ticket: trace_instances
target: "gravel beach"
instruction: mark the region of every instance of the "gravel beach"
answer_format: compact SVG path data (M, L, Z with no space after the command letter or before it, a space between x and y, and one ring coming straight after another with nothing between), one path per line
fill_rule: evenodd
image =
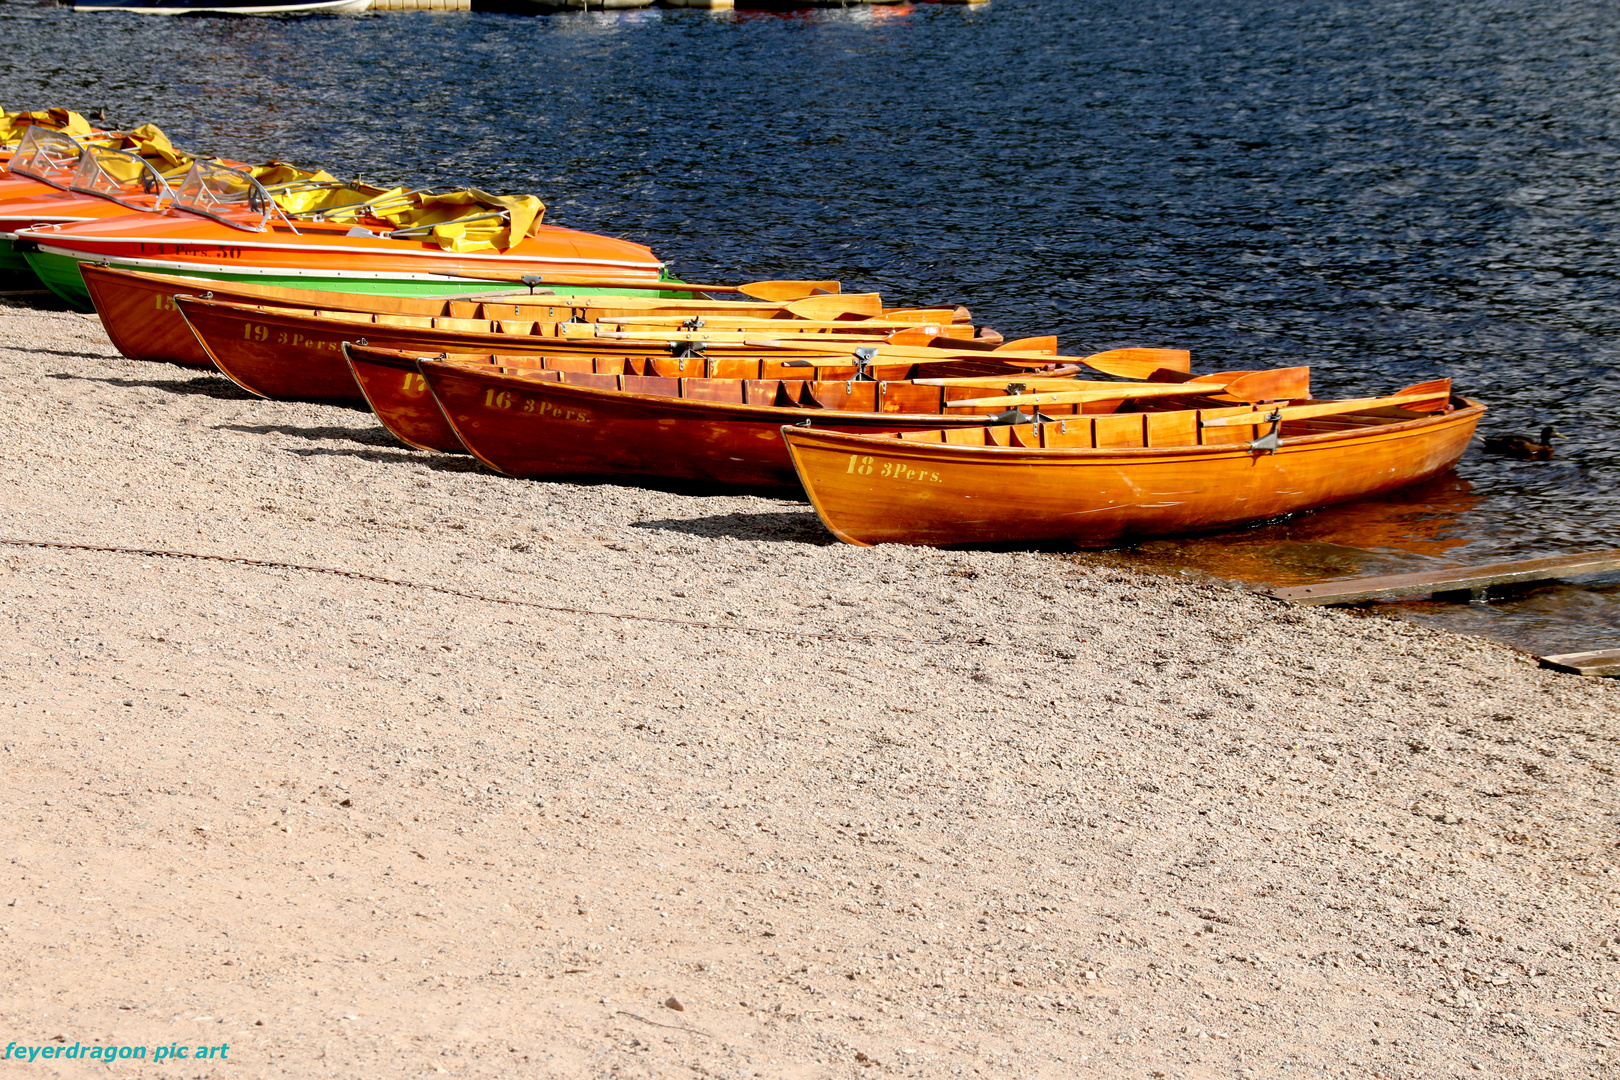
M6 1037L24 1045L229 1046L200 1060L102 1070L107 1076L870 1077L1601 1077L1620 1069L1620 686L1548 672L1507 647L1354 612L1291 608L1238 591L1120 570L1083 556L840 546L800 502L508 480L459 457L401 449L366 412L256 400L215 375L117 358L95 319L15 305L0 308L0 409L4 410L0 669L3 1003ZM83 1076L84 1061L40 1059L27 1071Z

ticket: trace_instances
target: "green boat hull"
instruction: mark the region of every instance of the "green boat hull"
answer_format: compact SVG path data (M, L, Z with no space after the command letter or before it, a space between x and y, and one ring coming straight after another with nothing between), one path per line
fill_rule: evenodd
M6 281L9 287L37 287L37 280L24 255L14 250L11 239L0 238L0 280ZM16 284L20 280L26 281L28 285Z
M442 279L328 277L315 273L236 273L168 270L110 260L104 263L115 268L233 282L342 293L401 296L448 297L489 292L505 288L522 288L518 284L484 280ZM68 255L38 250L25 252L26 266L54 293L77 311L90 312L94 309L78 268L82 260ZM628 295L663 298L689 298L695 294L674 289L663 290L569 287L568 295ZM680 284L675 278L665 278L673 286Z

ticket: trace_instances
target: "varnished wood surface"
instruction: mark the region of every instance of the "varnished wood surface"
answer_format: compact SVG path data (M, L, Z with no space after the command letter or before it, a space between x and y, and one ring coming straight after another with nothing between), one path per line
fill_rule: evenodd
M1006 445L988 445L984 428L976 445L853 436L810 429L782 429L803 486L824 523L839 539L855 544L899 543L929 546L1057 542L1101 547L1144 537L1220 529L1381 494L1448 470L1463 453L1485 407L1459 398L1454 412L1414 418L1370 418L1342 429L1286 435L1275 454L1250 449L1255 428L1211 428L1205 434L1222 442L1199 446L1196 426L1171 432L1175 416L1164 418L1163 441L1182 444L1157 446L1152 428L1138 428L1131 445L1040 446L1069 439L1106 442L1117 437L1113 422L1128 422L1127 416L1095 418L1091 433L1078 435L1081 422L1040 426L1022 425L1008 434ZM951 434L972 441L972 430Z
M465 448L442 412L413 359L392 351L349 346L344 351L356 384L379 421L396 438L411 447L450 453L466 453Z
M1620 650L1596 650L1571 653L1546 655L1539 658L1544 666L1557 670L1585 676L1615 677L1620 676Z
M601 296L581 297L514 294L505 296L432 298L331 292L139 272L83 263L80 269L93 303L115 347L129 359L176 363L198 367L212 367L211 361L181 317L172 299L178 295L204 295L222 302L431 318L466 317L481 307L510 305L512 320L587 321L604 318L667 314L685 317L712 312L733 316L788 319L788 301L725 301Z
M685 480L756 489L797 489L798 484L779 432L784 424L810 423L831 431L877 433L936 429L952 420L941 415L842 411L742 403L750 389L749 380L687 380L724 385L687 387L732 395L732 401L709 401L617 389L638 384L635 377L551 371L540 373L547 379L586 379L598 385L572 384L502 373L498 370L424 360L418 367L461 443L484 463L505 474L533 478L603 477ZM776 397L780 380L757 380L759 388ZM641 385L672 384L676 379L652 377ZM983 420L963 417L963 424L980 424ZM844 384L825 384L835 392Z
M494 333L448 328L443 323L489 322L485 320L384 316L390 322L373 322L364 314L207 301L182 295L173 299L212 364L243 388L263 397L360 405L365 403L340 349L344 341L429 355L467 353L576 357L589 364L593 357L611 360L634 358L671 360L669 345L662 343L576 341L532 333ZM798 356L821 356L819 346L806 342L799 351L741 345L712 347L707 358L673 359L673 374L725 378L792 378L788 365ZM994 353L971 353L969 358L931 369L942 373L982 374L1010 370ZM874 365L872 375L881 381L903 381L912 374L919 350L909 348L897 363ZM816 372L823 379L850 378L854 366L844 364Z

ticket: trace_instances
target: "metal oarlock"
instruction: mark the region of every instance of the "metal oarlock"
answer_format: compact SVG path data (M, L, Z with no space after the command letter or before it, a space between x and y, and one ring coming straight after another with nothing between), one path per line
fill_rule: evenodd
M1250 443L1250 450L1254 452L1275 453L1280 447L1280 438L1281 416L1280 411L1275 411L1263 419L1262 422L1269 422L1273 425L1270 432Z
M875 346L862 346L853 351L855 371L849 382L851 388L855 382L872 382L876 381L869 372L869 366L878 357L879 349Z

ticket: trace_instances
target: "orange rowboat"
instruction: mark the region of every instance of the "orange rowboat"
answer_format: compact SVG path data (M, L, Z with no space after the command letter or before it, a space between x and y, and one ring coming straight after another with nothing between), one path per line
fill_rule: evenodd
M846 381L774 379L756 386L722 385L738 378L682 378L681 361L674 358L600 358L475 355L421 357L409 352L343 343L341 347L355 380L379 421L400 441L415 448L464 453L465 446L429 392L418 363L431 358L484 370L609 389L654 387L660 396L685 397L689 400L749 400L756 403L801 405L808 409L859 411L880 400L892 413L901 407L927 408L934 424L956 421L954 417L939 415L941 406L957 393L977 393L973 390L924 390L919 394L903 391L900 383L851 388ZM763 370L787 370L756 361L746 366L733 359L708 368L751 377ZM982 423L982 415L959 422Z
M232 304L181 295L172 298L212 364L243 388L267 398L360 404L364 401L340 350L344 341L422 353L529 354L620 360L624 356L666 359L683 352L690 355L675 358L674 374L702 374L714 377L773 377L774 368L761 375L760 363L793 359L794 349L743 344L714 346L707 364L700 350L685 350L668 341L607 341L558 337L553 334L580 308L546 305L547 318L537 318L534 307L502 302L479 306L483 318L418 317ZM883 377L906 378L913 364L907 359L883 368ZM854 358L836 358L835 369L846 377L855 370ZM734 373L713 366L727 357L745 361ZM968 371L1004 371L1010 366L991 361ZM519 309L521 315L491 318L492 308Z
M379 422L397 439L411 448L451 453L465 453L466 449L439 407L419 369L416 356L395 350L377 349L343 343L342 349L356 383ZM458 357L456 362L476 366L478 358Z
M584 477L695 482L752 489L796 490L798 485L779 431L784 424L807 424L834 431L870 434L937 429L958 419L941 413L945 389L900 382L809 381L776 377L741 379L500 368L418 359L418 369L461 444L492 469L517 477L558 479ZM959 423L981 425L984 417L961 416Z
M839 297L820 294L838 292L836 281L757 282L736 286L692 286L689 291L715 290L749 297L754 292L791 297L785 301L677 299L660 292L657 296L575 296L550 289L534 293L526 289L460 298L329 292L249 282L234 282L125 270L85 263L80 269L85 286L111 340L127 358L211 368L212 363L174 303L175 295L189 295L231 303L428 318L468 318L586 322L602 313L617 315L668 313L692 314L718 310L762 317L792 318L791 304L808 297L829 310L837 310ZM861 308L861 293L847 299L849 308ZM614 283L597 279L589 284L607 288ZM673 292L687 291L665 282Z
M896 543L930 546L1068 543L1090 547L1115 545L1146 537L1222 529L1370 497L1434 476L1452 467L1464 452L1485 406L1450 394L1447 379L1384 399L1334 403L1308 402L1258 412L1245 406L1172 413L1089 416L1001 428L963 428L888 437L789 427L780 429L799 478L820 518L837 538L853 545Z
M588 477L690 481L759 489L796 489L791 464L778 430L785 424L856 433L936 431L957 424L979 431L987 418L946 412L946 404L962 394L982 394L978 388L893 381L818 380L776 376L740 379L675 377L668 358L658 361L620 360L620 369L587 371L504 367L508 358L492 357L488 363L471 364L418 358L417 368L461 444L491 467L512 475L537 478ZM1237 375L1228 384L1186 383L1180 402L1213 406L1242 382ZM1160 384L1114 384L1124 393ZM1175 408L1157 396L1150 407ZM1077 373L1081 365L1073 364L1058 373ZM1117 407L1119 401L1093 404ZM364 352L351 346L351 357Z

